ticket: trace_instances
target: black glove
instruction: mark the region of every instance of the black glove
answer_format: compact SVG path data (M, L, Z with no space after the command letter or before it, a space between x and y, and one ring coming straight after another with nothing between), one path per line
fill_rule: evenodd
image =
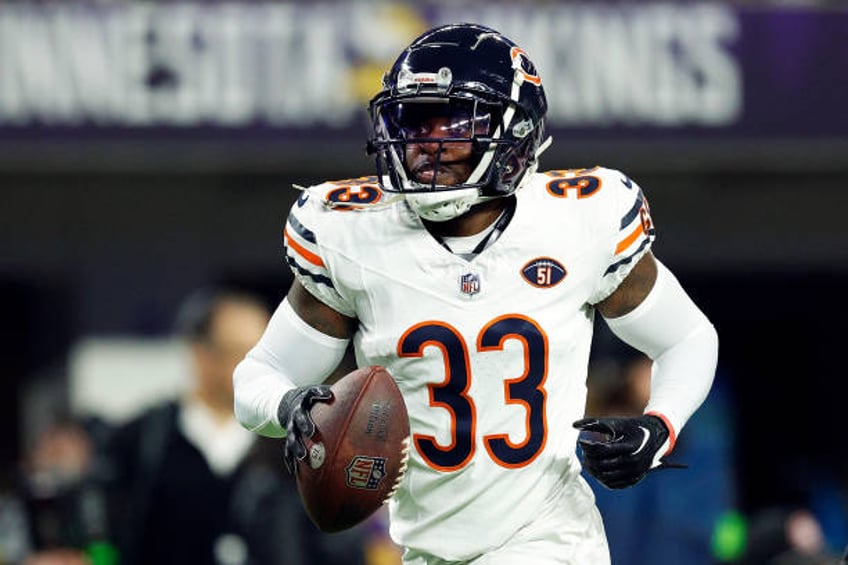
M287 392L282 399L278 408L278 417L279 421L287 431L284 448L284 460L286 467L290 474L294 475L297 461L306 458L306 449L303 439L312 437L315 432L315 425L310 414L310 409L316 402L321 401L327 402L333 398L333 394L329 386L323 385L312 385L296 388Z
M610 417L581 419L573 423L574 427L582 431L607 436L602 440L598 441L582 438L577 441L583 451L583 464L587 471L607 488L614 489L622 489L634 485L643 479L650 470L662 468L680 468L686 466L657 460L657 453L669 437L669 432L664 422L658 417L651 415L644 415L639 417L621 418Z

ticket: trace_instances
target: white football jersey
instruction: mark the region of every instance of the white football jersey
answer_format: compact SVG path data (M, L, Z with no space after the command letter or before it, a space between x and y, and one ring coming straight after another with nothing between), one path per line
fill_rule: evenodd
M578 433L571 424L584 415L587 374L595 304L611 294L650 245L655 233L641 188L619 171L596 168L536 173L518 193L514 215L498 240L469 262L441 246L401 198L380 192L374 177L327 183L308 189L291 210L285 230L286 258L299 280L311 293L335 310L360 320L354 343L359 366L382 365L394 376L407 402L412 438L409 468L400 489L390 504L392 534L397 543L450 560L466 559L501 545L535 517L544 503L579 478L580 466L574 450ZM571 489L582 497L561 512L581 514L593 503L589 489Z

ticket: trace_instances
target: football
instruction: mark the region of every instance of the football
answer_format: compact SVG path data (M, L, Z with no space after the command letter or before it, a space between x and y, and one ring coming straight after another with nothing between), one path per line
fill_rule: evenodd
M335 532L347 529L365 520L394 494L406 470L409 445L409 421L405 404L395 381L384 367L370 366L352 371L331 386L334 398L328 402L317 402L310 411L317 429L312 438L304 439L308 456L297 463L296 480L301 499L307 513L318 528L325 532Z

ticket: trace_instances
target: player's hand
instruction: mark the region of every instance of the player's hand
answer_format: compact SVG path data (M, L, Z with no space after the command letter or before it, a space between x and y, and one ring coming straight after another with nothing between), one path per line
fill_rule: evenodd
M594 435L599 439L580 438L578 442L583 451L583 464L587 471L607 488L614 489L622 489L634 485L643 479L650 470L658 468L686 467L682 465L667 463L661 460L663 453L658 453L669 437L669 432L662 420L654 415L644 415L639 417L621 418L610 417L581 419L573 423L574 427L585 433L580 436Z
M310 410L315 403L320 401L327 402L333 398L333 394L329 386L323 385L313 385L296 388L287 392L282 399L278 408L278 415L279 421L287 431L284 449L284 461L288 472L294 475L297 461L305 459L306 449L303 439L312 437L315 432L315 425L310 414Z

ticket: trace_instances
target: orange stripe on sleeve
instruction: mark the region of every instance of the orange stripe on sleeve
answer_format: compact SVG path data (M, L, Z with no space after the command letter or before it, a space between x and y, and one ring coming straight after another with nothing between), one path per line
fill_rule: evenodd
M319 267L325 267L324 263L321 257L311 252L296 242L291 236L287 229L284 229L284 235L289 245L309 262Z
M629 247L640 235L644 233L643 227L640 223L631 233L618 243L614 253L617 254Z

